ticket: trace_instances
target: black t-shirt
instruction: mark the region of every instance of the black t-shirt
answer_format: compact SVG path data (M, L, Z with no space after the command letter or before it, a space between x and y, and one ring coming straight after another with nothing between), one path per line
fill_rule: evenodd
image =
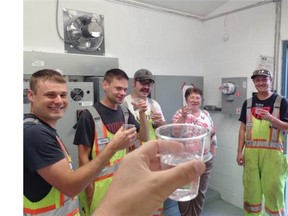
M59 144L56 139L56 130L44 122L39 119L38 120L42 123L38 124L33 124L29 123L24 124L24 195L31 201L35 202L40 200L48 194L52 187L49 183L44 180L37 172L38 169L46 167L55 163L59 161L65 157L65 156ZM24 119L29 118L38 118L32 114L24 115Z
M278 94L273 93L268 99L264 100L260 100L257 96L258 95L254 95L252 101L251 112L254 117L258 118L258 117L255 111L256 110L255 107L260 107L263 109L265 109L271 113L272 115L274 103ZM288 122L288 104L287 100L283 97L281 101L280 110L280 120L286 122ZM247 101L246 99L242 106L241 114L239 118L239 121L244 122L242 123L246 124L246 117L247 105Z
M72 142L76 145L82 144L86 145L93 146L94 135L95 125L92 116L88 110L84 110L81 114L80 118L77 124L77 128L75 133L74 142ZM122 109L119 105L117 109L118 110L111 109L105 106L101 103L97 102L94 106L98 112L102 120L108 131L114 134L118 131L120 127L124 124L125 120ZM129 113L128 124L134 124L136 127L137 132L139 132L140 126L140 125L137 121L132 113L128 110Z

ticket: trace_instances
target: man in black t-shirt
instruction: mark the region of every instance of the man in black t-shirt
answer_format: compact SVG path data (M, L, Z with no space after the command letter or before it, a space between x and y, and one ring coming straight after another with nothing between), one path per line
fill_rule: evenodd
M58 120L62 118L68 106L67 84L64 78L59 72L49 69L43 69L32 74L30 81L30 88L27 93L28 98L31 104L30 114L24 116L24 135L23 139L24 151L24 197L23 195L24 206L23 211L25 215L63 215L80 216L79 211L79 204L77 195L83 190L96 178L112 156L120 149L126 148L130 141L134 139L136 132L135 128L126 131L122 130L118 131L113 143L110 143L109 147L102 150L101 158L96 158L74 171L73 170L71 158L64 144L59 137L55 128Z
M244 206L246 214L262 215L262 201L263 195L265 200L265 210L270 215L285 215L285 208L284 191L288 168L287 159L285 154L285 139L288 128L288 104L285 98L271 91L272 76L269 70L263 69L256 69L251 77L258 92L253 97L246 100L243 104L241 114L239 120L241 123L239 130L239 134L237 156L237 161L238 165L243 166Z
M73 144L78 145L79 165L82 166L94 158L102 158L102 149L110 148L113 143L118 136L118 132L123 130L122 124L126 123L135 125L137 133L137 138L142 141L148 141L149 134L147 120L145 112L147 109L147 105L145 101L142 101L139 112L140 114L140 125L135 119L132 113L128 109L121 105L123 102L127 92L129 79L126 73L119 69L111 69L106 72L103 80L102 87L106 95L90 109L82 112L78 122ZM111 182L113 174L117 169L121 160L125 156L127 149L125 148L121 148L115 153L105 165L107 165L94 181L88 186L84 192L80 194L80 201L83 206L82 209L86 215L90 215L98 206ZM133 143L132 139L128 145Z

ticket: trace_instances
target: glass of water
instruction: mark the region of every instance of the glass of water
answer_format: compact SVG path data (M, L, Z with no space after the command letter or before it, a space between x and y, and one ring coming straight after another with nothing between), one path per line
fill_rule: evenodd
M190 124L169 124L158 127L155 131L158 140L164 140L175 141L180 143L181 148L173 148L167 144L164 148L160 149L161 169L168 169L176 166L182 163L193 160L203 160L204 151L205 147L205 141L207 138L207 130L203 127L198 126ZM187 201L191 200L197 196L198 194L199 183L200 177L199 177L188 184L183 186L179 188L170 195L169 198L178 201Z
M132 101L132 103L134 111L138 111L140 107L140 104L141 98L133 98Z

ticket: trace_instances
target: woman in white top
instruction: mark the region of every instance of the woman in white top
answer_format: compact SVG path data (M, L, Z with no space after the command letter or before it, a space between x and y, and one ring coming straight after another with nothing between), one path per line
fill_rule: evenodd
M201 176L198 194L196 198L190 201L184 202L178 202L180 212L182 216L189 216L193 215L197 216L202 215L203 208L205 201L205 196L208 189L209 179L210 179L213 166L213 159L216 153L216 149L217 141L215 128L214 124L210 115L207 111L200 108L202 103L202 92L200 89L191 87L185 91L185 95L186 105L184 106L176 112L172 119L172 123L185 123L192 124L204 127L209 131L210 139L210 153L208 157L205 161L206 169L203 175Z

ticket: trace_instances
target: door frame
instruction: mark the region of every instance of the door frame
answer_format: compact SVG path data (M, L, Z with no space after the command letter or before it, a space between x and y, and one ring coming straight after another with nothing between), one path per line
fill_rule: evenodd
M282 77L281 86L281 95L285 97L286 99L288 96L288 40L284 40L282 44L282 72L281 79ZM288 181L286 181L285 190L285 202L286 214L288 211ZM284 144L285 146L285 152L287 155L287 150L288 148L287 143L287 138L286 141ZM286 139L287 137L287 135L286 134Z

